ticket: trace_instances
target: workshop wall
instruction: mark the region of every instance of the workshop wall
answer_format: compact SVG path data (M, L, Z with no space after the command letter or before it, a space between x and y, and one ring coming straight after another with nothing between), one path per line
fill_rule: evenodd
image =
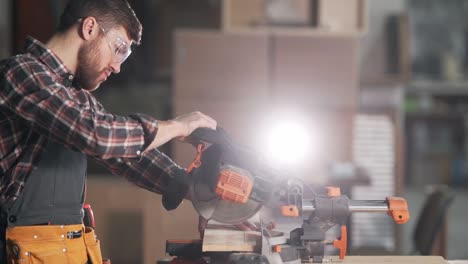
M369 25L367 34L363 35L360 44L360 79L362 83L371 82L382 82L389 77L388 68L389 60L388 53L388 49L392 48L388 41L389 39L386 28L388 22L388 18L392 15L404 14L406 10L406 0L394 0L390 1L382 0L372 0L368 2L368 23Z
M0 41L0 60L5 58L11 55L11 45L12 27L11 6L11 2L9 1L0 1L0 39L3 41Z
M273 41L265 34L250 33L249 41L239 35L212 35L223 28L220 0L130 0L144 27L143 42L123 66L121 74L111 77L95 94L109 111L124 115L135 112L142 112L164 120L197 109L214 116L239 141L247 145L256 143L257 121L262 115L267 115L272 103L266 99L276 93L277 103L286 102L286 98L296 106L303 105L306 113L328 133L320 138L329 145L320 157L325 161L335 160L346 161L352 158L351 133L356 110L390 114L396 133L394 141L401 144L403 121L402 107L418 105L427 106L427 96L416 102L403 100L406 83L405 77L388 72L392 61L389 51L394 48L389 41L388 18L393 15L404 15L407 9L407 0L369 0L367 5L368 25L364 29L368 32L355 39L341 36L342 42L324 38L319 40L296 35L282 36ZM143 263L154 264L155 260L164 257L165 239L197 239L197 215L188 202L174 212L167 212L162 208L160 196L138 188L117 177L111 175L98 165L91 162L89 168L88 200L94 208L104 256L110 257L114 264ZM444 116L425 113L421 116L428 126L412 131L418 137L411 142L421 142L443 148L445 154L412 163L420 172L413 182L417 187L431 183L449 183L459 185L468 178L464 173L468 167L459 155L455 163L448 160L451 154L444 150L452 143L444 122L456 125L457 132L467 119L464 115L454 115L446 109L466 110L466 106L454 100L438 102L439 95L431 93L442 87L428 86L431 97L436 98L430 109L441 110ZM44 39L52 34L58 9L66 0L0 0L0 60L23 48L24 35L29 34ZM451 220L462 223L448 230L457 240L449 238L450 256L466 258L466 250L455 247L464 244L466 236L462 231L465 218L463 203L461 199L459 209ZM403 239L403 245L396 249L393 244L388 247L399 253L407 253L412 244L411 236L420 201L410 202L413 220L396 238L396 244ZM192 146L177 142L171 147L167 145L161 149L186 167L195 154ZM400 145L396 147L396 192L403 195L404 174L400 174L405 153ZM466 98L466 82L458 86L448 86L449 97ZM441 121L444 128L440 135L442 141L432 140L438 133L428 125L439 125ZM446 77L458 77L453 72L445 71ZM191 32L175 34L176 30L182 28ZM181 44L187 43L191 48L177 47L177 41ZM422 149L420 154L425 156L433 150ZM312 86L331 88L324 90L307 88ZM448 57L446 61L449 70L453 58ZM199 29L212 32L198 34ZM317 179L323 175L309 173ZM280 50L272 56L273 48ZM468 149L466 141L462 148ZM341 56L328 57L335 53ZM457 139L463 134L456 133Z
M35 1L23 0L16 0L11 2L14 6L14 29L13 50L15 54L24 50L24 42L27 35L34 35L34 37L43 42L47 41L54 33L56 22L55 6L58 2L54 1L40 0Z
M169 239L195 239L199 237L197 221L198 217L189 202L182 203L178 209L170 212L166 211L161 205L161 196L139 188L127 182L121 178L116 177L92 177L88 179L88 193L87 202L91 204L95 214L97 235L101 242L103 256L111 259L113 263L121 264L132 263L143 263L154 264L156 259L165 258L165 241Z
M452 186L451 191L456 194L455 204L449 210L447 220L447 232L442 231L442 242L435 247L435 254L446 253L449 259L465 259L467 255L464 247L466 232L461 227L466 220L466 213L459 212L456 205L466 204L466 181L466 175L462 149L467 145L461 141L465 138L466 106L466 83L453 80L460 80L462 67L455 62L465 59L462 52L454 57L446 52L461 50L465 48L461 41L464 37L453 32L466 30L464 10L467 4L463 1L412 1L413 11L409 11L410 1L397 1L373 0L369 3L369 33L363 37L361 44L361 108L368 110L393 113L399 119L402 135L406 142L403 151L399 155L397 164L406 163L406 170L402 172L398 185L405 187L400 191L408 200L412 219L406 224L400 227L400 253L407 254L413 246L412 232L416 226L417 217L431 184L448 184ZM389 51L394 48L389 41L387 27L390 16L409 15L409 20L418 25L416 35L410 30L407 35L400 35L407 42L409 50ZM424 76L439 80L435 81L426 79L418 84L415 80L401 78L406 76L393 75L388 71L391 60L389 53L399 57L401 51L419 57L420 62L412 67L417 66L417 78ZM431 56L423 56L423 51L446 50L445 55L432 53ZM417 13L418 19L412 19L412 13ZM420 63L424 60L434 60L430 63ZM373 254L385 254L376 250ZM431 71L436 74L426 74Z

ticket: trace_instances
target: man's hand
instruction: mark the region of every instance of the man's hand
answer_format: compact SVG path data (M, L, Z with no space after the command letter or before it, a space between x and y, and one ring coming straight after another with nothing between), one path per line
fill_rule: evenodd
M156 136L153 142L149 145L148 149L156 148L160 146L174 138L183 138L189 135L196 129L202 127L216 129L217 123L214 119L197 111L176 118L176 119L165 121L160 121L158 127L158 131Z
M194 112L178 117L173 121L178 122L183 126L182 128L183 132L179 137L179 138L183 138L190 135L195 130L198 128L203 127L210 128L215 130L217 126L217 122L212 118L200 112Z

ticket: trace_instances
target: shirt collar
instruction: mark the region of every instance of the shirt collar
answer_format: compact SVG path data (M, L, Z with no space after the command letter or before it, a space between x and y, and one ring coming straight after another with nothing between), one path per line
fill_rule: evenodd
M44 44L38 40L30 36L27 36L25 46L26 50L33 55L38 57L42 62L59 76L63 79L66 85L70 86L72 82L74 77L68 69L63 63L57 55Z

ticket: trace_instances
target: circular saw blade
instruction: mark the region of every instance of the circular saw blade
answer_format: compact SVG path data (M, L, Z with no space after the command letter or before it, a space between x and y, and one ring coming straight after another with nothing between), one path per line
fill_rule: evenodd
M212 219L219 222L229 224L236 224L244 222L253 216L262 208L262 204L251 200L249 200L244 204L222 200L217 194L213 192L207 184L203 182L195 180L190 187L190 195L194 208L200 215L206 219Z

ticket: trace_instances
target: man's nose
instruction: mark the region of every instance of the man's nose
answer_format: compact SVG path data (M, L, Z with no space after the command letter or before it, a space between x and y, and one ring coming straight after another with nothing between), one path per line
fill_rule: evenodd
M112 70L112 71L114 74L118 74L120 72L121 68L121 63L114 63L110 64L110 66Z

